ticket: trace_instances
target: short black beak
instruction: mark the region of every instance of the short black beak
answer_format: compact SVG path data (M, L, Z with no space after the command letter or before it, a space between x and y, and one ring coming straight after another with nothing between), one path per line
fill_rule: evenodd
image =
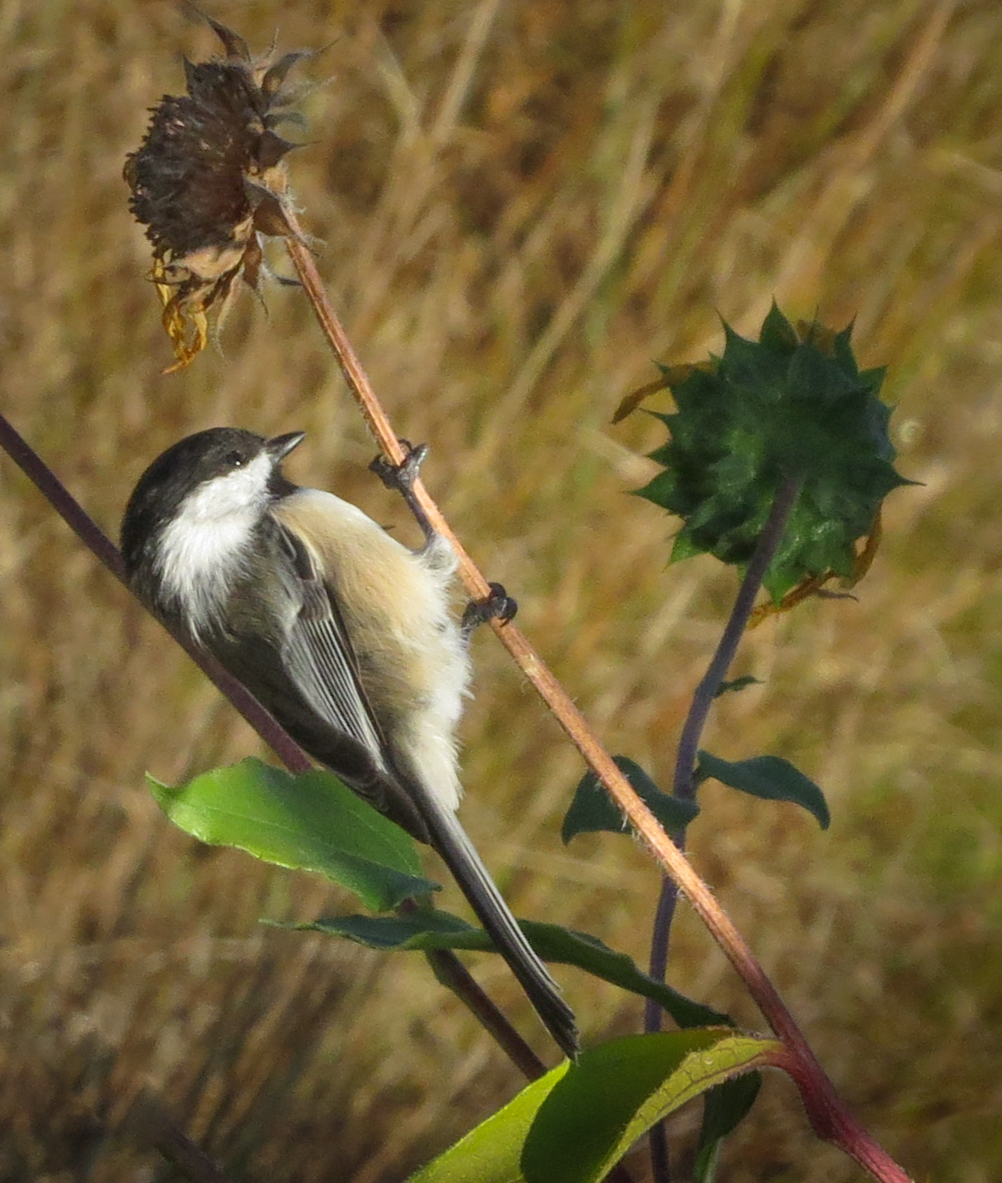
M268 440L265 445L266 450L276 464L283 459L302 442L305 437L306 433L302 431L298 431L285 434Z

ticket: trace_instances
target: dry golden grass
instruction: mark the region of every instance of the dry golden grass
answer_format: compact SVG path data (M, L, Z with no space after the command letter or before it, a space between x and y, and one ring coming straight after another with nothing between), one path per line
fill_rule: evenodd
M980 1183L1002 1174L1002 804L1002 639L999 368L1002 361L1002 12L996 0L701 0L664 7L635 0L299 1L288 5L217 3L212 11L263 49L279 24L282 46L331 46L302 73L331 80L303 98L312 144L290 160L306 223L324 242L320 263L364 361L403 435L433 445L425 477L476 557L522 601L521 622L608 741L667 781L679 724L732 592L733 578L706 560L664 570L671 522L624 491L641 484L659 431L645 416L609 427L619 397L652 376L651 359L692 360L721 345L717 313L752 334L774 295L789 315L855 323L863 363L888 365L901 470L924 484L892 495L883 549L856 603L816 602L749 635L738 666L766 683L720 704L706 742L725 757L770 752L791 757L826 788L836 821L824 836L790 806L757 806L709 786L692 854L776 978L836 1082L876 1134L919 1178ZM515 1090L516 1075L418 960L384 960L347 946L260 928L257 917L307 917L351 904L321 883L197 844L168 827L143 787L145 768L166 779L257 749L253 736L0 458L0 742L7 759L0 817L1 1179L166 1179L152 1154L115 1132L120 1114L144 1082L153 1082L194 1137L241 1179L396 1181ZM0 7L4 94L0 117L2 408L110 532L144 464L179 435L217 423L311 433L292 475L336 488L388 522L406 515L364 470L372 452L299 294L273 287L265 311L246 298L211 349L182 375L161 376L170 359L119 170L156 98L182 87L179 55L215 52L211 34L169 4L8 0ZM466 720L467 823L519 912L583 927L643 960L657 877L637 847L606 836L559 846L557 822L580 763L488 638L477 642L479 695ZM729 1155L729 1180L851 1180L858 1173L809 1134L792 1088L776 1078ZM674 983L757 1024L720 955L687 915L675 939ZM635 1028L639 1006L571 971L560 972L590 1040ZM526 1010L498 959L481 959L477 974L529 1026Z

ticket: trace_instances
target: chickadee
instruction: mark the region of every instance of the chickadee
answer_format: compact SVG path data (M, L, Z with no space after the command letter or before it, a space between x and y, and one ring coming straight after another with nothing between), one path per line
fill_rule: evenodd
M457 559L449 543L426 527L427 544L417 553L400 544L358 508L329 493L292 484L281 471L281 462L305 437L298 431L268 440L245 430L214 428L182 439L157 458L141 477L128 503L121 529L122 554L132 588L157 616L208 650L259 699L304 749L375 807L440 854L559 1046L573 1059L578 1050L574 1016L542 962L531 947L455 815L461 795L454 733L471 673L466 638L449 611L449 594Z

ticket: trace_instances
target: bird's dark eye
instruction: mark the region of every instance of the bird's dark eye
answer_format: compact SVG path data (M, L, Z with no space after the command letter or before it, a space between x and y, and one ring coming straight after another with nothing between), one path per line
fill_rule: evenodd
M225 457L226 463L232 467L241 467L246 461L246 456L244 452L235 449L227 453Z

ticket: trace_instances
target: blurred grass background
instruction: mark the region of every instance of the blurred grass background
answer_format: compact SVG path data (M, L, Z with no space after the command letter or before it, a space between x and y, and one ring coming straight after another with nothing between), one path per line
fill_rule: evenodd
M293 182L333 297L401 435L433 445L425 479L482 567L520 599L520 621L606 740L668 782L678 727L735 588L710 560L664 569L673 524L625 491L644 482L661 431L646 415L609 426L618 399L654 376L651 360L692 361L721 346L718 314L751 336L774 295L786 313L842 326L853 318L861 363L887 366L900 470L923 484L891 495L882 549L855 602L814 602L749 634L736 668L765 682L719 704L706 745L727 758L769 752L790 757L825 788L836 820L827 835L791 806L754 804L708 784L691 854L773 974L838 1086L875 1134L918 1178L977 1183L1002 1177L1002 759L1002 593L999 586L1002 407L1002 9L992 0L696 0L666 7L633 0L300 0L286 5L218 1L211 10L259 48L328 47L298 73L323 83L302 97L310 144L290 159ZM418 960L396 960L258 925L258 917L305 918L353 904L322 884L173 833L144 789L144 769L168 780L260 746L184 658L75 541L10 463L0 457L0 742L4 754L0 844L0 1179L121 1181L176 1178L119 1126L145 1081L160 1090L185 1128L238 1179L396 1181L514 1093L517 1075ZM219 423L310 434L290 470L295 480L334 487L410 537L403 510L364 469L373 452L299 294L281 287L240 301L214 348L181 375L162 376L171 359L120 170L160 95L183 89L181 59L217 52L211 33L167 1L4 0L0 12L4 96L0 108L0 394L3 410L110 533L144 465L178 436ZM519 913L582 927L643 961L658 878L636 845L607 836L558 843L559 816L582 766L489 636L477 640L478 694L465 723L466 823ZM852 1180L859 1172L811 1136L790 1085L772 1077L724 1166L728 1180ZM754 1027L760 1020L692 916L681 917L671 980ZM636 1029L637 1003L563 968L558 974L590 1041ZM477 961L481 981L538 1036L500 961Z

